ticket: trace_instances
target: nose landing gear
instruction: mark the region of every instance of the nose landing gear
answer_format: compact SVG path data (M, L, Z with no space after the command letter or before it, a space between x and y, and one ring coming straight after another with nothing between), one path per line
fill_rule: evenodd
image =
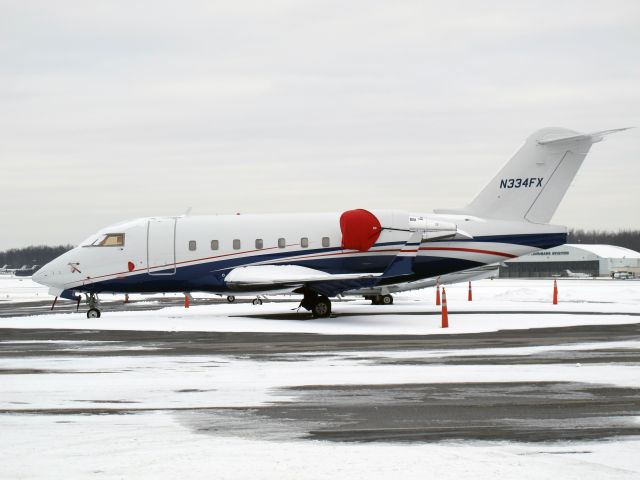
M91 319L94 318L100 318L101 312L99 308L98 309L99 304L99 300L96 294L91 293L86 295L86 300L89 306L89 309L86 314L87 318Z

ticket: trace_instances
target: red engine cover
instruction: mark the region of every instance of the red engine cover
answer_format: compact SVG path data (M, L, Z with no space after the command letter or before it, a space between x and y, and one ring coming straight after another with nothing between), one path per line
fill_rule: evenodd
M382 229L381 225L377 217L367 210L361 209L357 209L344 212L340 218L340 225L342 233L342 248L347 249L353 249L361 251L368 251L375 243L379 237Z

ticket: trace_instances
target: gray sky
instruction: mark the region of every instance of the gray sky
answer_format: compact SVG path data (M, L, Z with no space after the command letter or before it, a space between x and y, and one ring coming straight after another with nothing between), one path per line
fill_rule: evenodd
M418 211L465 206L531 132L543 126L562 126L582 131L640 125L640 1L500 2L452 1L180 1L0 1L0 249L36 244L77 243L102 226L138 216L179 214L193 206L192 214L343 210L351 208L397 208ZM640 228L640 127L595 145L552 222L590 228Z

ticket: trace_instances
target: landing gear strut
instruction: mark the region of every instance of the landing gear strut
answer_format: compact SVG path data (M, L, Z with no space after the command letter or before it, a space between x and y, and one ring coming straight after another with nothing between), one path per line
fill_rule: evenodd
M311 312L314 318L328 318L331 314L331 302L327 296L320 295L315 292L305 291L303 300L301 302L300 306Z
M99 301L96 294L91 293L86 295L87 302L89 306L89 309L86 314L87 318L91 319L92 318L100 318L101 312L98 307Z

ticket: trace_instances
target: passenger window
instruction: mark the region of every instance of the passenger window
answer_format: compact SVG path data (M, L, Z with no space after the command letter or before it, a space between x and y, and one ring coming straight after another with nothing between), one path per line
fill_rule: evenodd
M330 238L328 237L322 237L322 246L325 247L329 247L330 245Z
M218 250L219 248L219 241L217 240L211 240L211 250Z
M195 251L197 246L196 241L194 240L190 240L188 244L189 251Z
M255 248L258 249L263 249L263 239L256 239L255 242Z
M124 234L120 233L106 234L96 240L92 245L95 246L118 247L124 246Z
M241 243L240 239L234 239L233 242L233 249L238 250L241 248Z
M308 238L306 237L302 237L300 243L302 248L308 248L309 244Z
M279 238L278 241L278 247L281 248L285 248L286 244L286 242L284 238Z

